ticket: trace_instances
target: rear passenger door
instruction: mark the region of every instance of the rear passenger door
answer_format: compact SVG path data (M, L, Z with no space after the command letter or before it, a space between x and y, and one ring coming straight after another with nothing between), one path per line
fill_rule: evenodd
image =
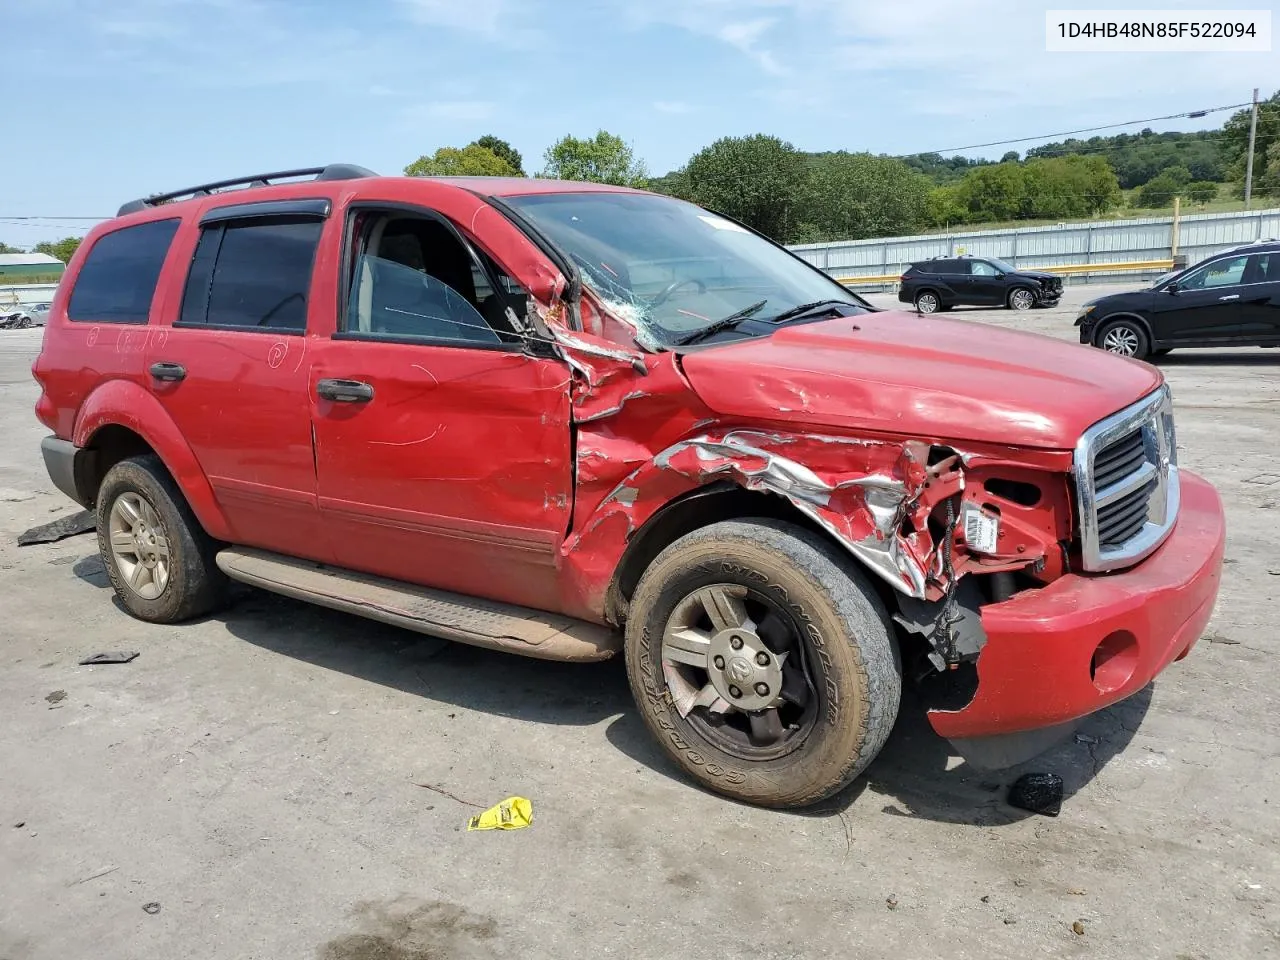
M180 295L171 298L171 326L152 339L146 363L151 389L182 432L205 473L237 543L319 560L327 559L326 544L319 527L308 395L307 317L312 305L312 266L331 203L321 200L249 203L208 209L185 238L190 265Z
M1269 344L1280 343L1280 251L1251 255L1245 274L1238 305L1240 324L1240 336L1251 341L1261 341Z

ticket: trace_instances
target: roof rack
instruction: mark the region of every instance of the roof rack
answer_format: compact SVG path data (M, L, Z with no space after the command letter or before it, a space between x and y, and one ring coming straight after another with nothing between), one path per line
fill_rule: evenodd
M123 216L181 198L208 196L220 189L239 186L258 187L271 185L271 181L310 178L316 181L334 181L358 179L378 176L374 172L358 165L338 163L325 166L273 172L212 182L167 193L153 195L125 203L119 208L117 216Z

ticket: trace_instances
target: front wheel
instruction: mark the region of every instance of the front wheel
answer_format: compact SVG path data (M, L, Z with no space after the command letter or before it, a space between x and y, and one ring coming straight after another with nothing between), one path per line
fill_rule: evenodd
M1019 287L1011 291L1008 298L1008 305L1010 309L1017 311L1023 311L1030 310L1035 304L1035 297L1031 290L1023 287Z
M1134 321L1126 318L1122 318L1106 323L1099 331L1096 342L1102 349L1117 355L1141 360L1148 356L1149 346L1145 331Z
M633 598L626 630L625 657L630 684L645 723L677 765L707 788L742 801L778 808L810 805L834 794L859 775L880 751L895 721L901 693L900 666L887 615L878 595L850 558L819 537L799 527L773 520L719 522L691 533L666 548L643 574Z

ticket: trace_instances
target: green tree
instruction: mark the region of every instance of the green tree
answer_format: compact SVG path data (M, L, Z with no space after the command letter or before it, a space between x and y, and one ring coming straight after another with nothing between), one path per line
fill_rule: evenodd
M1188 193L1187 184L1166 172L1154 178L1139 189L1137 196L1137 206L1144 208L1161 208L1171 205L1174 197Z
M809 173L803 156L791 144L772 136L757 134L752 136L722 138L694 155L679 174L689 199L737 219L779 242L789 242L800 236L801 207L807 199Z
M1123 197L1115 173L1103 157L1094 155L1072 155L1063 157L1035 157L1021 164L1005 163L973 169L957 187L955 197L973 221L1081 217L1100 213L1118 206Z
M822 156L812 164L800 213L799 235L811 240L858 239L909 233L927 224L929 216L929 198L932 185L928 178L898 159L868 154L839 152Z
M472 144L488 150L505 161L515 171L518 176L526 176L522 163L522 155L508 142L493 135L486 135L477 139Z
M932 189L927 197L926 217L928 225L935 227L948 227L966 222L969 217L969 212L960 198L958 185L944 185Z
M486 148L473 143L463 148L441 147L431 156L424 155L406 167L404 171L407 176L520 176L519 172L505 160Z
M1027 195L1027 170L1019 164L997 164L970 171L956 188L955 198L967 212L970 220L1010 220L1031 215Z
M1184 195L1190 202L1199 203L1206 203L1216 198L1218 193L1218 184L1211 181L1192 181L1186 185Z
M35 245L33 252L46 254L54 257L64 263L68 263L82 242L82 237L69 236L56 241L43 241Z
M18 253L22 251L18 248L14 247L0 241L0 254Z
M1268 161L1268 153L1273 144L1280 142L1280 90L1259 104L1254 155L1254 174L1257 179ZM1228 155L1231 159L1230 172L1233 179L1243 182L1246 170L1246 157L1248 150L1251 108L1246 108L1233 114L1224 124L1221 134Z
M636 158L632 148L620 137L600 129L593 138L580 139L567 134L546 150L544 156L544 168L539 175L546 178L594 182L644 188L648 180L648 172L644 163Z
M1004 163L1013 162L1018 162L1020 159L1020 155L1018 151L1010 150L1003 155L1000 162Z
M1256 172L1255 188L1258 193L1274 196L1280 196L1280 142L1276 142L1269 147L1264 157L1265 162L1260 175Z

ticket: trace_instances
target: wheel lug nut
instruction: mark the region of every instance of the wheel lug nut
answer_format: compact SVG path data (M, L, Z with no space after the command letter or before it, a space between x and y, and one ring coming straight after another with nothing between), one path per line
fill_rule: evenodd
M734 686L730 686L729 689L730 696L734 698L741 698L742 692L738 687Z
M743 639L737 635L730 636L730 645L735 650L741 649L743 645Z
M723 670L725 666L725 662L723 657L718 655L714 657L713 663L716 669Z
M756 661L759 666L767 666L769 663L769 657L765 652L761 652L756 655Z
M769 689L767 685L763 683L757 683L754 688L756 693L761 696L768 696L769 692Z

